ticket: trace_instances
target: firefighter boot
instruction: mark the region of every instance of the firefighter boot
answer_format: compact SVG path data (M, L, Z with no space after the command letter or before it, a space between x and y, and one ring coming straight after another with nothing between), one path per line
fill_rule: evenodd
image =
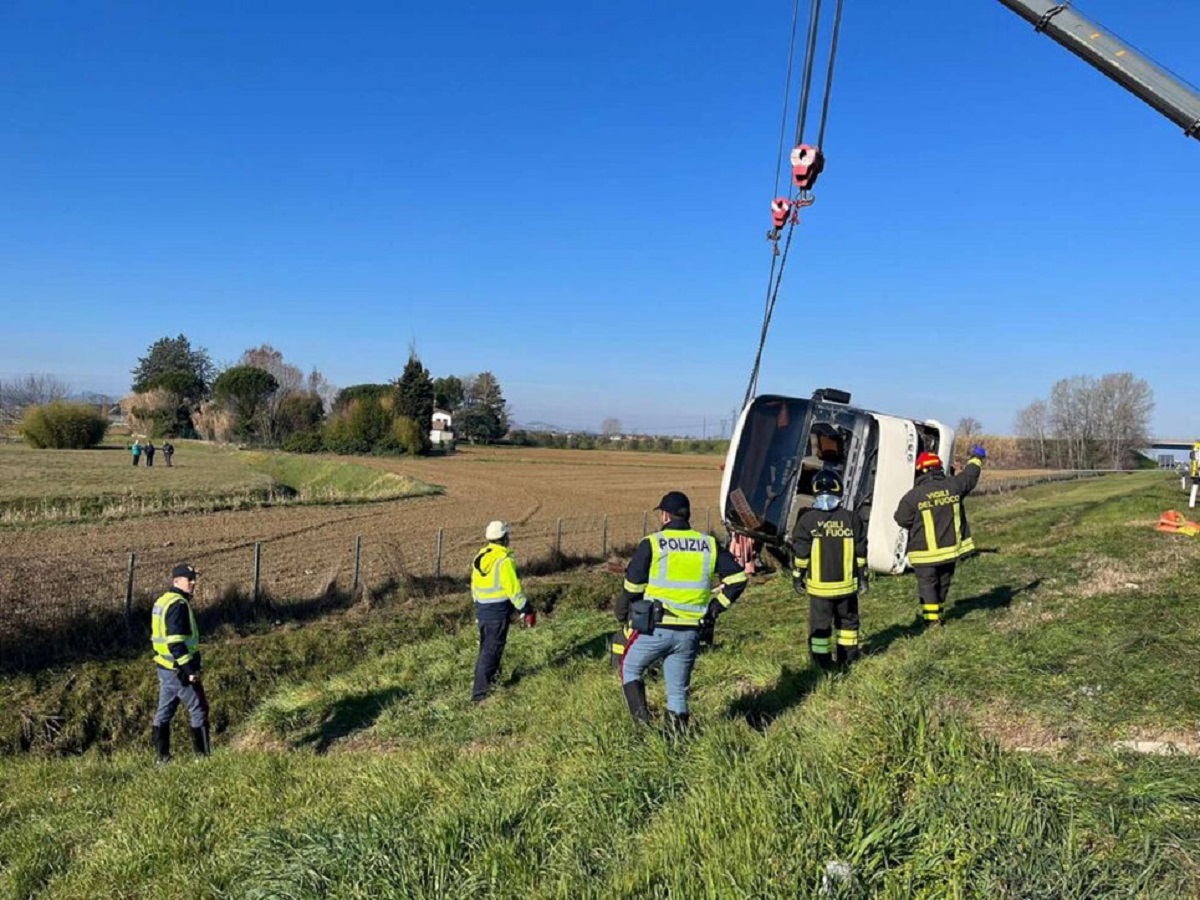
M191 728L194 752L199 756L206 757L210 755L209 726L206 724L201 726Z
M828 652L818 653L810 653L813 660L823 672L832 672L837 670L837 666L832 654Z
M666 716L666 733L669 738L676 739L683 738L687 733L689 726L690 715L687 713L677 713L668 710Z
M839 646L837 663L840 669L845 670L849 668L860 655L860 648L857 646Z
M152 726L153 743L156 753L156 762L160 764L164 764L170 761L171 757L170 752L170 725Z
M623 684L623 692L631 714L637 722L650 723L650 714L646 700L644 681L638 680Z

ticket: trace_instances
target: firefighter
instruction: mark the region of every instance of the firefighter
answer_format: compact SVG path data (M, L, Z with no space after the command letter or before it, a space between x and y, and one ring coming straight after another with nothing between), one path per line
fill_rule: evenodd
M866 590L867 537L865 524L858 512L841 507L843 487L839 474L829 467L819 471L813 478L814 504L799 517L793 549L793 583L796 593L809 596L809 650L814 661L825 671L847 668L859 655L859 621L858 592Z
M634 720L650 722L643 677L648 667L662 659L667 696L667 720L669 729L677 734L686 730L689 720L688 694L692 672L699 647L701 626L706 616L716 617L728 609L744 590L748 579L743 567L713 537L690 528L690 503L686 495L675 490L664 495L657 508L662 529L641 539L627 567L623 591L616 605L616 619L632 628L621 663L623 693Z
M153 722L153 741L158 762L163 763L170 761L170 724L181 701L189 711L194 752L202 756L209 756L210 742L207 698L203 687L199 632L191 603L199 573L190 564L180 563L171 570L172 586L155 602L152 612L152 644L160 688L158 706Z
M479 632L479 650L476 663L472 699L476 703L482 702L490 692L498 676L512 612L519 613L524 627L535 627L537 613L522 589L512 552L509 548L510 530L507 522L493 521L486 528L485 537L488 542L475 556L471 569L471 589Z
M962 501L977 485L986 456L985 448L977 445L972 448L964 471L953 476L945 474L941 460L935 453L923 452L916 459L917 482L902 498L895 513L895 521L908 531L908 559L916 574L922 618L926 624L940 626L957 560L975 549Z

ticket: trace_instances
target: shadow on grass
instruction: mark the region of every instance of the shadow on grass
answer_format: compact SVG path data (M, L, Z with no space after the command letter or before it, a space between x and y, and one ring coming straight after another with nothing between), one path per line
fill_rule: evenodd
M1000 585L983 594L957 601L944 613L943 620L948 623L952 621L962 619L976 612L999 609L1009 606L1017 595L1037 589L1041 583L1040 577L1023 586ZM910 623L894 625L875 635L869 635L864 652L869 655L876 655L885 652L895 641L915 636L925 631L928 626L917 616Z
M518 684L522 679L547 671L562 667L578 659L584 658L598 660L608 656L611 631L606 631L596 636L579 640L557 653L548 660L535 666L519 668L507 677L503 683L506 688Z
M311 744L316 753L324 755L336 741L343 739L356 732L371 728L385 709L392 703L407 696L411 691L403 688L390 688L344 698L334 703L329 718L313 733L300 744Z
M814 665L797 670L784 665L778 680L773 686L742 695L732 702L728 710L728 717L743 717L750 726L761 732L766 730L773 721L789 709L799 704L827 675Z

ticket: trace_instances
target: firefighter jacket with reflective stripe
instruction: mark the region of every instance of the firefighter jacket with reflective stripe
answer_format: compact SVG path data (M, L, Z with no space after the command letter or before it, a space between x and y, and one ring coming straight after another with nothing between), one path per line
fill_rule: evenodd
M522 614L531 612L532 608L521 586L512 552L508 547L495 543L489 543L477 553L471 568L471 592L475 605L476 617L481 621L508 618L514 608Z
M798 519L794 547L793 577L798 580L805 579L805 588L811 596L825 598L839 598L856 594L858 575L866 569L867 537L866 526L857 512L840 508L828 511L808 509Z
M646 536L638 545L627 567L623 592L616 609L618 619L626 621L630 603L641 598L658 601L663 607L662 626L688 628L699 627L710 605L715 600L723 610L732 605L746 587L747 574L727 550L719 546L715 538L691 529L687 521L673 518L662 531ZM721 587L714 599L713 588L718 581Z
M199 648L200 635L194 614L190 604L191 596L185 592L172 588L157 599L152 610L152 645L156 664L164 669L180 670L189 675L201 671Z
M974 489L980 477L983 461L973 456L960 474L949 476L939 471L919 476L915 485L901 500L894 517L896 522L908 531L908 557L911 566L935 565L953 561L975 549L961 500Z

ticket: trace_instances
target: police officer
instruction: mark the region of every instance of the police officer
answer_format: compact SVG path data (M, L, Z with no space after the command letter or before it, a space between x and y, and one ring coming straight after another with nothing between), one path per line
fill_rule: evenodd
M859 655L859 618L858 591L866 589L867 538L866 527L859 513L842 507L843 487L841 477L832 468L824 468L813 477L812 486L815 496L813 506L799 517L793 547L793 582L796 592L809 597L809 646L811 657L825 671L848 667Z
M484 534L488 542L477 554L471 567L471 589L479 632L479 650L476 665L472 700L477 703L485 699L496 680L507 639L510 617L514 610L520 613L524 627L535 627L536 612L522 589L512 552L509 548L510 530L507 522L491 521Z
M664 495L658 506L662 529L641 539L627 567L623 591L615 610L618 620L633 626L621 664L623 692L633 718L644 723L650 720L643 677L647 667L662 659L666 686L668 727L677 733L686 729L689 720L688 691L700 640L700 627L706 615L716 616L730 607L746 587L747 574L726 549L719 547L715 538L690 528L690 502L684 493L673 491ZM713 597L714 581L718 581L719 592Z
M189 712L194 750L198 755L207 756L210 751L208 704L202 682L201 659L199 648L200 635L191 603L198 575L197 571L186 562L172 568L172 586L155 602L152 612L152 644L160 688L158 706L153 722L153 739L158 762L165 763L170 759L170 724L180 703L184 704Z
M896 522L908 531L908 559L916 575L923 622L940 626L957 560L975 549L961 500L977 486L986 455L985 449L977 445L972 448L964 471L951 477L945 473L941 459L933 453L923 451L916 459L917 478L915 485L902 497L894 516Z

